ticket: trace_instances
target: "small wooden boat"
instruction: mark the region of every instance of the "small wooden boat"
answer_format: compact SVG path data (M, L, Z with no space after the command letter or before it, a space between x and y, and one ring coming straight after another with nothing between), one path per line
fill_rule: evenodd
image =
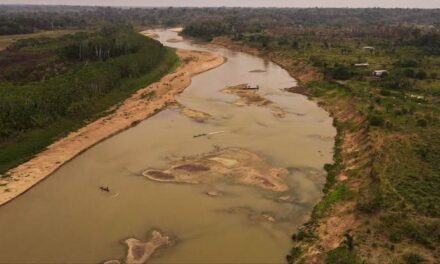
M101 191L110 192L110 191L109 187L99 186L101 187L99 187Z

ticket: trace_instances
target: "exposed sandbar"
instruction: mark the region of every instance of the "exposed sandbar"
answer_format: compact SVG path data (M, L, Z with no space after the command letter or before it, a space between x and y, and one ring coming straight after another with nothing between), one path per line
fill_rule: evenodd
M180 113L196 121L201 122L205 121L213 116L209 115L211 114L197 110L186 107L183 105L177 102L176 103L172 105L180 110Z
M169 236L164 235L157 231L153 231L150 238L147 242L143 242L139 240L134 238L130 238L124 241L127 246L127 255L124 262L119 261L121 260L112 260L106 261L102 264L119 264L123 263L130 264L142 264L147 262L159 248L171 245L171 240Z
M251 106L249 105L257 106L261 106L270 108L274 116L281 118L286 114L283 109L277 106L271 101L258 94L256 89L249 89L247 84L239 84L241 85L230 86L223 89L222 92L229 94L233 94L239 96L239 99L234 102L238 106Z
M171 38L167 40L167 42L172 43L178 43L184 41L181 39L175 38Z
M217 149L211 152L200 155L180 159L173 162L169 168L164 170L150 169L143 172L144 176L152 180L162 182L188 183L193 184L206 183L221 179L229 179L237 183L256 186L268 190L279 192L287 191L288 187L282 178L288 174L287 169L273 166L256 154L247 150L238 148L228 148L226 149Z
M134 238L130 238L125 241L128 247L128 250L126 258L125 263L134 264L139 264L146 263L151 257L158 248L172 244L171 243L171 239L167 236L163 235L157 231L153 231L151 239L147 242L143 242Z

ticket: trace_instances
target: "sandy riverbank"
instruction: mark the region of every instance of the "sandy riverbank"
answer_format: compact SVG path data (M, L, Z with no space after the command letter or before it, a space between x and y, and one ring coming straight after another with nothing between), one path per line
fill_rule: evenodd
M103 140L137 124L141 121L153 115L171 103L175 102L175 96L181 92L190 85L192 76L217 67L224 63L225 59L220 55L204 52L184 50L177 50L177 54L181 60L181 64L174 72L167 75L159 81L139 90L126 100L112 113L95 121L59 140L40 153L30 160L7 172L5 177L0 180L0 185L4 186L0 190L0 205L5 204L26 191L39 182L44 179L77 155Z

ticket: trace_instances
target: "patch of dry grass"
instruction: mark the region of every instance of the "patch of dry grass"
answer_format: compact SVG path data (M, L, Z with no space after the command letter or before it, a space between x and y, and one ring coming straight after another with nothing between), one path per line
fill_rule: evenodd
M0 36L0 51L4 50L5 49L11 44L19 40L31 38L42 37L47 37L54 38L69 34L73 34L80 31L81 30L55 30L51 31L43 31L35 33L26 34L12 35L6 35Z

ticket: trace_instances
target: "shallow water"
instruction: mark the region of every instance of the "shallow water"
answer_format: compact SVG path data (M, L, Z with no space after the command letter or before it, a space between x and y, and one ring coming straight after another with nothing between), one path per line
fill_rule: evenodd
M74 159L44 181L13 201L0 208L0 262L69 263L94 263L110 259L123 259L126 249L122 241L130 236L146 241L152 229L158 229L176 238L176 243L171 247L159 251L150 263L284 263L284 257L290 246L290 235L307 217L315 203L319 200L325 177L322 168L325 163L331 162L335 131L329 114L303 96L285 92L280 89L295 85L295 81L283 69L272 63L256 57L219 48L209 48L188 42L166 43L167 39L176 38L176 32L158 31L161 41L169 46L218 52L229 59L224 65L194 77L191 85L177 98L180 103L190 108L211 114L212 118L202 123L181 115L178 109L167 109L140 124L97 145ZM205 153L213 150L216 146L245 148L262 156L272 165L288 168L290 173L285 179L291 188L285 193L276 193L225 181L201 185L161 183L151 181L140 175L145 170L151 168L164 169L173 160L181 157ZM225 86L243 83L259 84L259 94L271 100L288 114L283 118L275 117L269 108L252 106L238 107L233 103L238 97L220 92ZM225 133L207 137L193 138L194 134L225 130ZM209 197L205 193L213 188L226 194L220 197ZM97 190L100 185L110 186L112 193L108 194ZM273 216L276 222L258 219L262 214ZM279 202L278 197L288 195L292 197L291 202ZM250 73L258 68L266 72Z

